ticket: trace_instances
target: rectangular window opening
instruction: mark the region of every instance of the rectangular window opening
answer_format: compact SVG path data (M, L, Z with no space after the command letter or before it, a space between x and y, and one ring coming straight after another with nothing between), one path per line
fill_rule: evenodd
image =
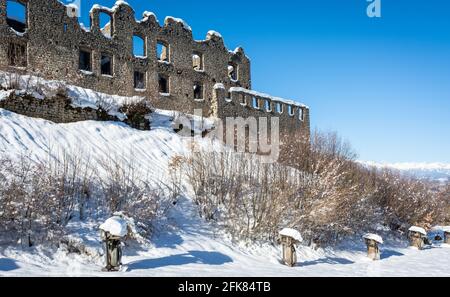
M159 93L164 94L169 94L170 90L169 89L169 78L166 76L160 74L158 78L159 89Z
M84 50L80 50L79 55L79 70L91 72L92 71L91 58L91 52L89 51Z
M101 59L101 74L104 75L112 76L113 74L113 70L112 72L113 66L113 60L111 56L107 54L102 54Z
M169 51L169 46L166 42L160 41L158 41L157 44L157 57L159 61L166 62L170 62Z
M10 43L8 49L9 66L20 67L26 67L27 65L27 53L26 46L21 44L14 43Z
M139 71L135 71L134 74L134 88L137 90L145 90L146 88L145 77L145 73Z
M197 82L194 86L194 99L197 100L203 100L204 98L204 89L202 84L198 83Z

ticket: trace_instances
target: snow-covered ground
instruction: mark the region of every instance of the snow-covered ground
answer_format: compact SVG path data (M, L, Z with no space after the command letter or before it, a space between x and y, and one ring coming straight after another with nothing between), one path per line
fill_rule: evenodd
M184 197L172 210L165 225L159 227L151 240L146 244L133 244L125 247L123 262L127 270L115 273L102 273L103 260L100 254L101 246L99 239L99 221L71 222L68 227L73 237L82 239L91 251L89 257L47 247L23 248L12 246L0 246L0 276L179 276L183 277L194 276L278 276L450 276L450 248L443 245L437 245L422 251L408 249L406 241L384 240L380 261L373 262L366 259L364 242L361 237L339 248L315 250L301 245L298 250L299 266L289 268L280 264L280 247L269 244L249 245L234 242L214 226L207 223L199 217L196 207L188 197ZM165 113L154 115L152 131L139 131L117 122L85 122L69 124L55 124L44 120L28 118L0 109L0 155L18 156L23 155L43 161L51 154L56 154L62 149L72 152L83 151L91 153L93 165L103 155L132 156L135 162L147 170L152 178L159 179L167 178L168 163L172 156L189 153L190 140L179 136L170 130L170 117ZM198 138L198 142L207 142Z

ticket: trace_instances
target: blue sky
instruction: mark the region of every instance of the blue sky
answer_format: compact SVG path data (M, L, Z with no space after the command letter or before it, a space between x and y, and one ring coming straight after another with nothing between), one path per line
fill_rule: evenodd
M312 127L324 130L335 130L352 143L362 160L397 162L450 162L450 2L446 0L382 0L382 19L367 18L366 9L368 4L367 0L223 1L197 0L193 1L143 0L127 0L135 8L138 19L146 9L155 12L162 23L166 15L184 18L192 26L195 39L204 39L207 31L213 29L221 32L229 49L242 45L252 60L253 89L303 102L311 107ZM88 12L94 3L112 7L115 0L82 0L82 21L89 25Z

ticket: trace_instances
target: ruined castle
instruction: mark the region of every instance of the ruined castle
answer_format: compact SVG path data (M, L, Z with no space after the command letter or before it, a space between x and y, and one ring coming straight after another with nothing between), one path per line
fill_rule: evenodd
M153 13L145 12L141 20L137 20L133 8L124 1L117 1L114 7L110 8L95 5L90 11L90 27L88 28L79 23L77 7L73 5L65 5L56 0L0 0L0 69L34 74L47 79L63 80L70 84L104 93L125 96L144 96L157 108L191 113L196 109L201 109L204 115L220 118L233 117L280 117L280 127L286 131L309 137L310 128L308 107L291 100L286 100L259 93L251 90L251 64L242 47L232 51L226 48L222 37L218 32L209 31L205 40L198 41L193 39L192 30L183 20L167 16L162 27ZM23 6L25 13L25 21L18 20L8 16L8 6L12 3ZM101 26L100 18L106 16L109 20L106 25ZM136 50L136 43L142 48Z

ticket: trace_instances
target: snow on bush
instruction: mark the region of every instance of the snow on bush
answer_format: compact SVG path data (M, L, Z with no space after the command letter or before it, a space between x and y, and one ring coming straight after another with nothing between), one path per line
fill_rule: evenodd
M49 159L42 162L32 161L24 157L16 159L0 158L0 182L2 186L0 190L0 241L11 243L16 242L29 246L46 242L52 242L57 243L65 234L65 226L75 218L82 220L86 219L89 215L91 219L114 213L119 217L118 211L129 214L121 218L130 225L131 239L142 240L151 235L152 225L156 219L162 220L172 204L170 188L147 180L147 175L131 164L124 164L122 158L114 155L105 158L101 168L94 168L90 166L90 157L82 154L70 154L66 152L61 156L53 157L49 154ZM117 228L116 222L110 221L102 227L122 235L125 228Z
M361 230L376 231L381 225L389 230L405 232L410 224L432 224L445 219L448 197L444 192L432 192L432 186L426 182L395 175L392 171L368 169L355 162L356 155L348 144L344 142L334 133L324 133L314 132L310 144L293 143L291 155L296 169L278 164L261 164L255 155L239 154L229 151L221 152L206 150L199 150L186 159L181 167L192 189L193 196L201 214L205 219L216 223L236 238L250 240L275 240L280 229L287 225L296 228L309 243L332 244L354 235L361 234ZM286 145L288 151L291 144L287 140Z

